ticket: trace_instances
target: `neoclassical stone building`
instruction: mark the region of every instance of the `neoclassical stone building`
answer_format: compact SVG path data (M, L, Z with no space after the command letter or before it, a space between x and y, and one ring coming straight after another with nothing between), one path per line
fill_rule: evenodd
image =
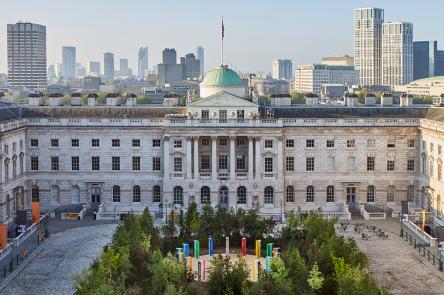
M12 222L15 210L30 208L32 200L39 200L44 211L70 204L83 204L102 213L118 214L129 210L140 211L148 206L153 212L184 208L193 200L200 206L205 203L232 208L259 208L262 214L275 216L293 210L310 210L317 209L334 214L346 214L348 206L367 203L399 210L401 200L408 200L412 206L423 206L442 214L444 187L442 176L442 148L444 144L444 110L440 108L385 106L328 106L314 105L309 106L264 108L249 100L231 93L227 89L233 87L233 72L226 81L222 72L210 77L212 90L209 96L188 103L186 107L138 106L99 106L92 103L88 106L46 106L10 107L0 109L1 179L0 220L5 223ZM220 89L215 92L216 83Z

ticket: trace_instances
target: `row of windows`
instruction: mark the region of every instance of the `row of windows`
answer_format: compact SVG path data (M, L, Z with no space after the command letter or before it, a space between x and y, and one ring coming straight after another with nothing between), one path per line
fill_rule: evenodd
M24 155L22 152L19 156L15 155L12 158L12 177L14 178L18 175L24 173ZM10 178L10 165L11 159L7 158L4 161L4 169L5 181L9 180ZM17 159L19 159L19 173L17 170Z
M305 146L308 148L314 148L315 146L315 140L313 139L307 139L306 142ZM352 148L356 147L356 143L354 139L350 139L346 141L346 147L351 148ZM286 147L289 148L294 148L295 146L295 140L293 139L287 139L286 142ZM335 147L335 140L327 140L326 142L326 146L327 148L331 148ZM413 139L407 139L407 147L411 148L415 147L415 140ZM396 146L395 140L388 140L387 143L387 148L395 148ZM376 143L375 139L367 139L367 147L375 147L375 143ZM267 147L267 139L265 142L265 147Z
M71 159L71 170L76 171L80 170L80 160L78 156L72 156ZM96 157L91 157L91 170L96 171L100 170L100 157L94 156ZM137 171L141 170L141 157L132 157L132 170ZM152 157L152 171L161 171L161 166L160 157ZM35 156L31 156L31 171L39 171L39 158ZM111 168L116 171L120 170L120 157L112 157ZM59 170L59 157L53 156L55 157L51 157L51 170L55 171ZM180 170L181 168L181 162L180 164ZM177 164L175 161L175 165Z
M31 147L38 147L39 145L39 140L35 138L34 138L30 140L30 143ZM59 147L59 139L50 139L50 143L51 147ZM74 147L79 147L80 145L80 140L78 139L71 139L71 146ZM91 146L94 147L99 147L100 145L100 140L98 139L91 139ZM152 142L152 147L160 147L161 145L161 140L159 139L153 139ZM120 139L112 139L111 142L112 147L120 147ZM132 139L132 146L135 147L140 147L141 145L140 139ZM180 146L181 148L181 143Z
M10 145L6 144L4 146L4 152L7 156L9 153L9 146ZM12 145L12 153L16 153L17 151L16 142L13 142ZM23 150L23 140L20 140L19 142L19 146L20 150Z

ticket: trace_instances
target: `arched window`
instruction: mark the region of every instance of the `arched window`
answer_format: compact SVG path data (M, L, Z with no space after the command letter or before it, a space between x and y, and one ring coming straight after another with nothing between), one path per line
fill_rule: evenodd
M161 199L161 190L159 185L155 185L153 188L153 202L159 202L163 201Z
M72 198L72 203L78 203L76 204L80 203L80 190L78 186L72 186L71 192Z
M51 198L51 202L55 203L59 203L60 202L59 187L56 185L52 185L54 186L51 186L50 192Z
M201 189L201 204L209 204L210 202L210 188L207 186L203 186Z
M8 158L6 158L4 162L5 177L5 181L7 181L9 178L9 165L10 159Z
M407 191L407 201L410 202L415 202L415 189L413 185L409 185L411 186L408 186Z
M246 195L247 191L245 187L243 186L239 186L237 190L237 203L240 204L246 204Z
M272 187L270 186L269 186L264 189L264 204L273 204L274 202L274 191Z
M306 189L306 202L314 202L314 187L312 186L308 186Z
M12 164L13 170L12 168L13 172L12 170L13 177L14 179L17 175L17 157L15 154L12 159Z
M173 202L174 204L183 205L183 188L179 186L175 186L177 187L174 187L173 196Z
M375 187L372 185L371 185L367 187L367 203L371 203L375 202Z
M292 186L287 186L286 191L286 202L294 202L294 187Z
M39 187L35 185L33 187L32 185L31 192L32 202L39 202Z
M395 186L391 185L389 185L387 189L387 202L391 203L395 202Z
M331 186L331 185L327 187L327 202L334 202L335 200L335 191L334 186Z
M133 187L133 202L140 202L141 200L141 191L140 186L136 185L134 186Z
M120 202L121 197L121 193L120 186L116 185L114 187L113 185L112 192L113 202Z
M20 174L23 174L24 172L24 153L20 153L19 158Z
M429 163L429 175L430 177L434 177L434 159L432 158L430 158Z

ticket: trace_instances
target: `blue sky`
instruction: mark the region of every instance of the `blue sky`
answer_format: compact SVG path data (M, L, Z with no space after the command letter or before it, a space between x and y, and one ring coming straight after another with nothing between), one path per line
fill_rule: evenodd
M47 26L47 43L48 65L61 60L61 48L64 44L77 46L77 60L83 63L92 60L99 60L102 53L106 51L115 53L116 62L119 58L128 58L130 67L136 70L137 54L139 46L148 46L150 67L161 60L161 51L166 47L175 47L179 57L194 51L199 44L205 48L206 60L206 69L213 67L220 62L220 17L224 16L225 30L225 62L240 70L270 72L272 58L291 58L294 64L318 62L325 55L353 54L353 9L361 7L377 7L384 8L386 21L408 21L414 23L414 40L438 40L438 46L444 49L444 35L443 22L444 0L425 0L421 1L405 0L376 1L354 0L255 0L188 0L184 1L160 0L12 0L0 0L0 72L7 72L6 41L6 25L20 20L36 22Z

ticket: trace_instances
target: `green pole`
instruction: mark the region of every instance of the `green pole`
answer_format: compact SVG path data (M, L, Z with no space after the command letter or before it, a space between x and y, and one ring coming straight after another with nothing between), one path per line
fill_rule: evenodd
M198 240L194 240L194 257L197 259L201 258L200 257L200 247L199 242Z

